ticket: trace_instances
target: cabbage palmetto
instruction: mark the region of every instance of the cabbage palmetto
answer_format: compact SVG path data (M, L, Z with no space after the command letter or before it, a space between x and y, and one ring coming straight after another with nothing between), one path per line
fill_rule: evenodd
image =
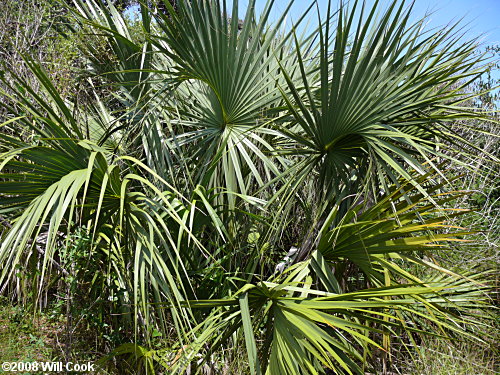
M238 1L195 0L178 2L175 10L167 1L159 12L152 4L141 4L141 34L137 37L113 5L94 0L75 0L73 32L97 37L81 40L81 52L88 64L87 72L114 87L113 109L96 89L93 103L79 106L61 97L39 64L26 56L25 61L42 87L39 93L14 74L3 82L9 86L8 117L0 134L0 214L9 227L3 232L0 253L2 290L24 297L15 284L30 267L40 267L33 286L38 297L61 268L54 268L60 252L83 233L92 259L102 263L102 273L94 276L90 289L100 297L111 284L119 286L119 299L111 307L123 317L119 324L133 326L138 340L148 342L154 330L178 337L177 344L164 350L145 351L132 344L116 349L115 355L132 352L143 358L149 370L162 365L171 373L182 373L218 356L224 361L222 349L240 344L246 349L250 374L320 374L327 368L339 374L364 372L375 349L390 354L391 344L398 337L404 345L415 345L415 335L458 333L472 337L479 324L469 312L485 300L481 275L460 275L437 264L432 255L471 232L445 225L450 218L467 212L447 210L447 204L462 193L447 192L449 175L445 168L453 153L441 151L445 144L459 152L467 141L454 134L449 125L458 119L487 119L486 115L463 105L474 96L466 88L483 70L484 56L476 54L476 41L463 41L456 25L439 31L425 31L425 19L412 21L410 3L394 0L384 9L377 0L371 8L359 0L329 10L313 32L301 26L306 14L291 28L283 27L289 8L273 23L270 19L274 1L269 1L261 15L255 13L255 0L250 0L241 23ZM96 44L103 37L109 48L105 60ZM428 279L409 270L427 268ZM282 263L292 244L298 248Z

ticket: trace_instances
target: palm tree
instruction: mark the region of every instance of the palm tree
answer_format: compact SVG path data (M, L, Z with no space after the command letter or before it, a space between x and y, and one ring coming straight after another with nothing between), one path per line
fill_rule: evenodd
M453 242L460 242L470 232L447 225L449 218L466 213L446 210L450 202L461 194L446 190L452 177L446 167L454 159L444 146L460 152L470 145L449 126L459 119L487 119L488 115L462 105L476 94L466 92L469 84L483 71L485 57L476 53L476 41L463 41L458 26L425 32L425 20L411 21L412 4L394 0L383 10L378 1L371 8L358 0L333 10L331 3L313 31L303 25L303 16L292 29L281 28L289 9L271 23L272 0L258 17L252 0L241 24L238 2L202 0L163 4L166 13L141 4L141 36L135 35L115 7L94 0L74 1L75 32L81 35L93 34L105 39L109 57L103 62L101 51L89 38L80 44L89 72L113 87L113 105L95 90L95 100L82 106L60 96L38 62L24 58L43 90L39 93L15 73L3 79L13 105L4 105L11 116L0 132L0 213L6 226L0 247L2 290L22 300L32 291L38 300L55 278L72 270L66 254L83 247L92 275L78 268L92 299L106 302L106 311L122 317L114 323L131 330L135 344L120 346L112 355L134 352L150 371L157 365L174 374L226 361L223 349L245 345L250 374L320 374L328 368L339 374L362 373L376 362L376 353L381 353L387 367L395 340L411 348L422 334L473 336L480 323L471 312L486 300L480 275L460 275L439 265L432 257ZM157 331L173 343L160 350L144 350Z

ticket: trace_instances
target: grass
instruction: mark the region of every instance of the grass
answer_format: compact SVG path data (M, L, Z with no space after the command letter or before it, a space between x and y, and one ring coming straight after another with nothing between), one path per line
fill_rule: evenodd
M0 363L7 362L19 362L52 361L56 357L57 337L60 337L60 328L56 323L50 322L46 318L42 317L31 319L28 316L21 308L3 303L0 306ZM4 372L0 368L0 374Z
M0 306L0 363L7 362L60 361L64 354L65 329L63 321L57 321L44 314L39 314L35 317L17 306L13 306L2 300ZM468 343L461 343L452 345L442 340L426 340L420 347L421 357L416 357L416 361L409 361L401 366L402 374L415 375L493 375L500 373L498 356L493 346L475 345ZM235 350L236 357L231 360L219 369L222 374L245 374L247 370L242 368L241 363L245 362L240 350ZM89 346L93 344L80 342L80 345ZM17 374L35 374L18 372ZM0 369L0 374L6 373Z
M4 362L65 362L70 361L77 363L92 360L102 355L93 350L93 342L84 334L86 330L82 327L78 327L78 332L73 337L73 342L69 352L66 348L67 342L66 322L63 315L54 316L48 308L46 312L34 314L19 306L14 306L4 299L0 299L0 364ZM31 375L42 374L42 372L16 372L16 374L27 374ZM0 369L0 374L7 373Z
M442 340L425 340L420 347L421 357L415 357L415 361L407 364L403 373L413 375L494 375L499 374L500 370L499 366L498 353L495 353L494 347L489 348L484 345L477 345L467 342L451 344Z

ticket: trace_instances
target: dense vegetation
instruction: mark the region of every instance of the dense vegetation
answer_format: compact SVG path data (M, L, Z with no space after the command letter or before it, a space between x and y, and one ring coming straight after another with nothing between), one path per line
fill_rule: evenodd
M49 1L1 2L0 51L3 61L0 89L0 291L6 300L0 314L30 313L60 337L61 356L67 360L84 355L99 359L104 373L217 374L355 374L409 371L436 373L425 350L457 347L465 357L475 350L484 353L483 369L466 362L466 370L494 374L494 343L498 338L494 309L498 279L498 114L494 92L495 46L481 54L477 41L464 39L459 24L440 30L426 30L426 19L414 20L411 3L395 0L369 6L358 0L337 7L333 1L324 15L313 4L292 27L283 27L289 8L272 22L273 1L258 15L252 0L242 12L237 2L202 0L140 3L138 15L123 11L130 2ZM312 27L304 21L308 16L319 21Z

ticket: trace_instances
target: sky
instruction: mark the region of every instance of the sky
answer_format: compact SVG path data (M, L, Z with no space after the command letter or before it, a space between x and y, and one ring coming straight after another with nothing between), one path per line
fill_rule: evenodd
M486 45L500 45L500 0L415 0L415 4L413 12L415 19L423 17L427 12L431 12L428 25L430 27L441 27L454 22L458 21L463 18L461 22L468 31L467 37L481 37L481 41ZM291 19L298 19L300 15L307 8L311 1L305 0L296 0L291 10L290 15ZM275 15L285 10L289 0L275 0ZM326 13L328 0L317 0L322 14ZM266 2L265 0L257 0L257 11L262 10ZM249 0L240 0L240 7L245 9ZM382 5L388 4L389 0L380 0ZM333 0L331 4L336 5L339 0ZM368 0L367 3L372 4L374 0ZM316 12L310 15L316 17Z
M481 37L481 41L486 45L500 45L500 0L415 0L413 14L415 19L423 17L426 13L430 12L429 27L441 27L446 25L463 19L460 23L467 27L469 37ZM290 13L290 20L297 20L313 1L311 0L295 0ZM273 15L275 18L285 10L289 0L275 0ZM244 18L244 12L248 4L249 0L239 0L240 18ZM327 7L328 0L318 0L320 11L325 15ZM263 10L267 0L256 0L257 14ZM380 0L382 5L387 5L390 0ZM311 13L312 19L317 19L316 12ZM339 0L332 0L333 5L337 5ZM374 0L367 0L368 5L373 4ZM228 0L229 7L233 1ZM408 5L412 0L407 0Z
M479 38L482 50L488 46L500 46L500 0L415 0L413 13L414 20L420 19L430 12L427 28L440 28L458 21L465 27L465 39ZM295 0L288 17L288 21L297 21L313 0ZM275 19L285 10L290 0L275 0L270 20ZM244 18L244 13L250 0L239 0L240 18ZM322 17L326 14L328 0L317 0ZM256 0L257 15L264 9L267 0ZM310 12L311 26L317 19L317 13L314 7L314 12ZM500 70L496 70L492 74L495 79L500 79ZM391 0L380 0L382 7L387 6ZM340 0L332 0L332 7L336 7ZM375 0L366 0L368 5L372 5ZM229 9L231 9L232 0L227 0ZM406 0L407 4L411 4L411 0Z
M500 0L416 0L412 12L414 20L418 20L429 14L426 29L441 28L459 21L464 28L464 40L479 38L480 50L484 50L488 46L500 46ZM295 0L289 14L290 21L296 21L312 2L312 0ZM275 0L274 10L270 18L276 19L287 7L289 0ZM317 0L321 16L326 15L328 0ZM263 10L267 0L256 0L257 14ZM492 78L500 81L500 70L492 70ZM240 9L246 9L249 0L239 0ZM383 10L391 0L379 0ZM311 15L312 20L317 20L316 7ZM333 10L338 4L340 0L332 0ZM368 6L372 6L375 0L366 0ZM411 4L411 0L407 0L406 4ZM245 16L241 11L240 18Z

